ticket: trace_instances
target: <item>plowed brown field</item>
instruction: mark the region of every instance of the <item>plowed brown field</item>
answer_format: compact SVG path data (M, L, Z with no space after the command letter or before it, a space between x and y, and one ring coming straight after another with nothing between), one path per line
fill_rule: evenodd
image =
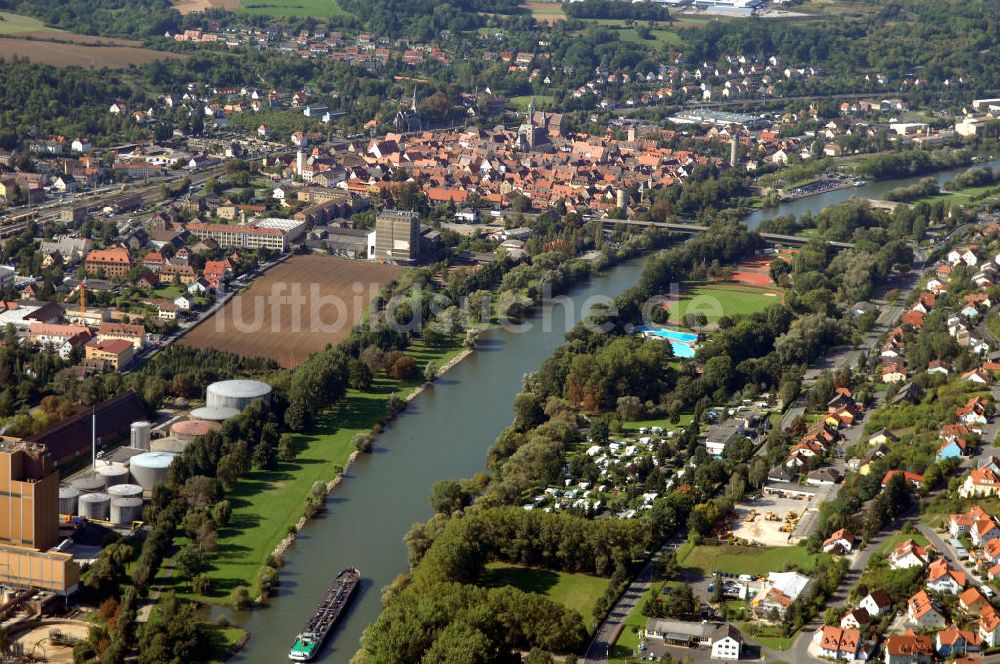
M228 302L224 307L184 336L178 343L194 347L209 347L244 355L272 358L285 367L296 367L311 353L322 349L328 344L335 345L345 339L380 289L400 274L401 268L326 256L296 256L269 270L255 281L249 289Z

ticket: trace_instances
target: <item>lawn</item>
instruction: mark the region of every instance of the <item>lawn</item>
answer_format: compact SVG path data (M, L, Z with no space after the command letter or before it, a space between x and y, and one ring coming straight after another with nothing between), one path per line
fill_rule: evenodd
M529 10L533 19L541 23L551 23L566 19L566 16L559 2L530 2L520 5L521 8Z
M343 466L353 450L352 439L357 433L366 432L386 414L386 401L393 392L403 397L421 384L422 380L400 381L379 377L368 392L349 390L345 398L321 416L311 432L294 435L298 453L294 462L280 462L275 470L251 472L239 480L233 490L225 496L234 507L230 524L219 532L218 552L206 574L211 582L211 588L204 601L223 602L234 587L249 584L274 548L303 514L306 496L315 482L326 482L334 478L337 466ZM421 371L430 359L441 366L455 357L463 349L457 342L448 348L434 349L415 344L406 352L415 359ZM188 580L175 577L160 580L166 588L174 587L181 595L193 596Z
M710 324L715 323L723 316L745 315L759 312L774 304L782 303L783 295L780 289L759 287L741 284L723 283L693 283L683 285L680 300L669 305L670 320L675 324L680 324L688 313L704 314Z
M536 109L552 104L554 97L550 95L522 95L511 97L508 100L511 107L522 111L526 111L532 98L534 97Z
M151 292L151 296L172 301L186 291L186 287L182 284L168 283L161 283L156 289Z
M797 636L797 632L792 633L792 635L787 637L781 635L781 625L765 625L754 622L752 623L744 623L739 626L744 635L749 636L752 640L758 644L776 651L783 651L787 650L791 647Z
M541 594L557 603L577 611L583 616L584 621L587 625L592 621L593 611L597 601L604 593L609 583L609 579L578 573L567 573L503 563L492 563L487 566L486 571L480 581L481 585L489 587L512 586L526 592Z
M623 664L628 661L633 661L633 655L640 642L640 633L644 629L647 619L641 612L644 604L660 590L659 584L654 584L646 592L629 614L617 641L611 648L609 655L610 664Z
M350 14L340 7L335 0L241 0L242 7L235 11L244 14L322 18L349 16Z
M661 427L665 430L681 430L687 427L693 420L693 413L681 413L678 422L671 422L668 418L650 419L623 422L622 427L625 432L636 434L641 427L650 427L657 426Z
M894 534L886 539L879 547L877 553L880 554L886 554L893 550L898 544L909 539L914 540L919 546L925 546L928 542L927 538L919 533L915 532L908 534L900 532Z
M206 661L213 662L222 662L226 660L230 650L244 638L246 631L237 627L219 627L211 625L205 627L208 634L208 652L206 652Z
M634 43L644 45L660 47L668 46L673 47L681 47L683 44L683 40L679 34L669 29L663 29L657 28L650 31L651 39L644 39L638 34L634 28L627 28L616 31L620 40L624 42Z
M48 28L39 20L31 17L4 12L0 12L0 34L7 35L18 34L28 32L34 32L43 30L55 32L62 32L52 28Z
M996 184L991 184L975 187L971 187L953 191L939 193L939 194L922 198L908 203L910 205L915 205L921 203L930 203L941 201L948 203L950 205L969 205L983 198L996 198L1000 193L1000 187Z
M788 564L795 565L805 572L812 570L822 558L829 556L825 554L810 554L804 546L782 547L747 547L732 545L698 545L685 552L678 553L678 562L685 567L701 569L705 575L710 575L713 570L737 574L765 575L769 572L783 572Z

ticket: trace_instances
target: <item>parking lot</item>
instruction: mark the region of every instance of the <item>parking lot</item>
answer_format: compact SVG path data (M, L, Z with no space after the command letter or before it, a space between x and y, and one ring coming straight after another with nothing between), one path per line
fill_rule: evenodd
M768 546L786 546L796 543L801 535L793 531L797 523L796 519L788 522L785 517L795 514L795 519L801 518L803 513L812 502L804 499L784 498L772 495L765 495L752 501L738 504L735 509L736 516L732 524L733 534L735 538L759 543Z

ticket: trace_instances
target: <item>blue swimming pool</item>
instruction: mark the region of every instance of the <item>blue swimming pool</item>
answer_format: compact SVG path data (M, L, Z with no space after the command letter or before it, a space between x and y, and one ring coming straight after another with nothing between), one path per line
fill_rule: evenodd
M674 355L681 358L691 358L695 357L695 350L693 345L697 340L698 336L696 334L688 333L656 327L641 325L634 328L638 332L651 334L669 340L671 343Z

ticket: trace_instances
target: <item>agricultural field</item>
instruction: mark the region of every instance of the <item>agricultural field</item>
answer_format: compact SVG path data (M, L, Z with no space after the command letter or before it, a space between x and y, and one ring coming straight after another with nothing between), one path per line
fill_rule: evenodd
M532 98L535 100L536 108L541 109L549 105L554 101L554 97L550 95L523 95L509 98L508 102L511 107L521 111L526 111Z
M240 0L175 0L173 4L174 8L182 14L186 14L203 11L210 9L221 9L231 11L236 10L240 8Z
M555 602L579 612L584 618L585 623L589 621L597 601L604 594L610 579L577 573L567 573L503 563L490 563L481 580L481 585L489 587L512 586L526 592L541 594Z
M33 62L56 66L75 66L118 69L162 59L183 59L184 55L133 46L111 45L96 45L96 40L83 43L66 43L43 40L33 36L33 40L5 37L0 37L0 58L9 60L15 57L26 58ZM47 30L42 33L61 39L77 39L70 33L62 33ZM87 41L99 39L87 37ZM119 40L103 40L108 43Z
M621 41L651 46L662 47L666 46L675 47L681 47L683 44L683 39L677 32L667 29L656 28L650 31L650 39L645 39L640 36L634 28L627 28L616 31Z
M184 336L179 343L198 348L210 347L243 355L269 357L287 368L297 366L311 353L321 350L328 344L336 345L347 337L354 325L361 321L365 309L381 289L401 272L400 268L326 256L296 256L273 268L255 280L247 291L234 297L224 307ZM286 297L300 292L299 307L286 302Z
M704 283L684 285L679 301L669 304L670 323L681 324L688 313L705 315L709 324L715 323L724 315L729 316L750 314L762 311L769 306L784 301L781 289L758 287L749 285L732 283Z

